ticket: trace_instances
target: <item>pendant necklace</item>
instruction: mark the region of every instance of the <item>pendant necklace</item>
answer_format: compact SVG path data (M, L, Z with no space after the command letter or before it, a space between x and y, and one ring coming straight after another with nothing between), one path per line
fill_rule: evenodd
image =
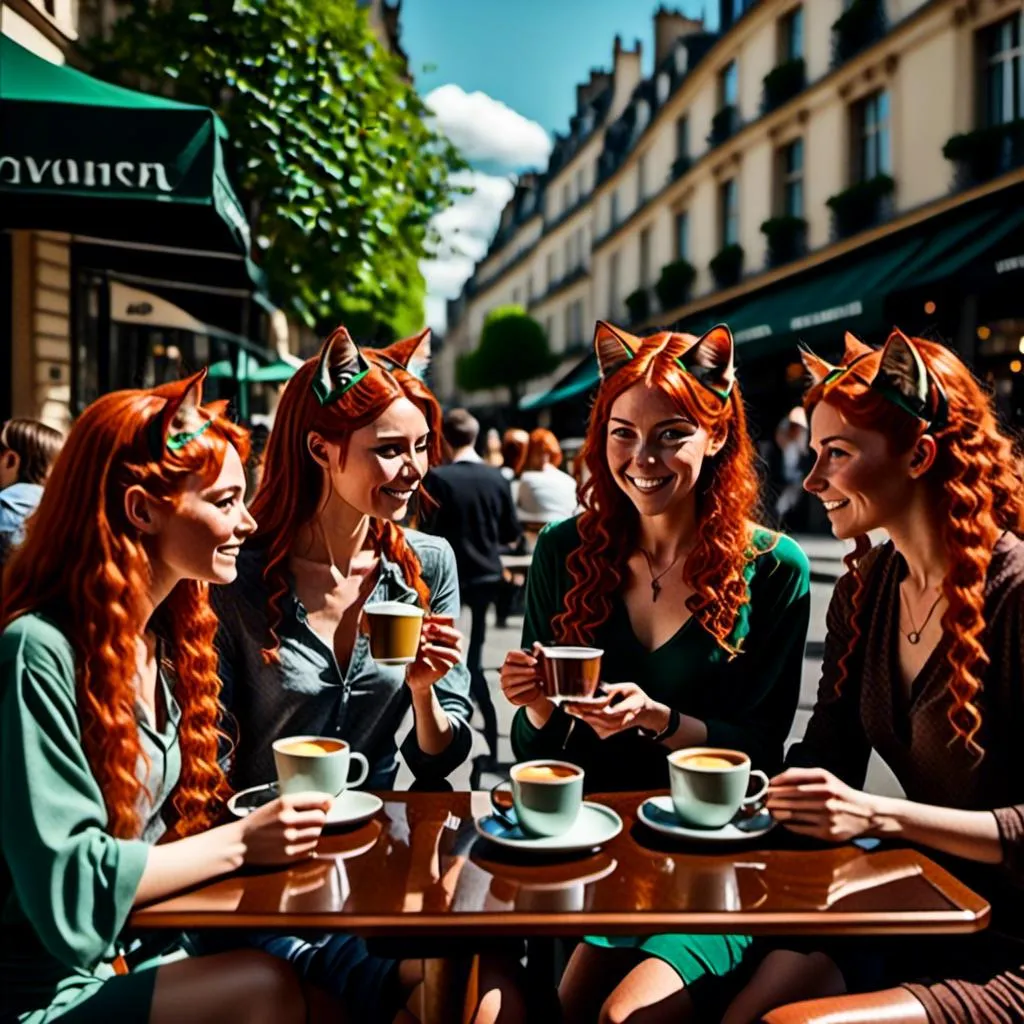
M920 627L916 627L913 621L910 611L909 603L904 602L911 627L911 631L904 634L909 642L913 645L917 645L920 641L921 635L926 627L939 603L944 595L941 591L933 603Z
M656 603L662 589L660 581L675 565L683 553L679 552L673 560L666 568L655 576L653 558L646 550L641 548L641 552L645 558L651 578L652 603Z

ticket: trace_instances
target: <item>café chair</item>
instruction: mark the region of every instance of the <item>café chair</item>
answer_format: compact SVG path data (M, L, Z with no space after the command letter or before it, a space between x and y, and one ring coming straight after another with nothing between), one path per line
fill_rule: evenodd
M899 988L875 992L831 997L793 1003L770 1012L762 1017L761 1024L927 1024L928 1019L923 1005L908 992Z

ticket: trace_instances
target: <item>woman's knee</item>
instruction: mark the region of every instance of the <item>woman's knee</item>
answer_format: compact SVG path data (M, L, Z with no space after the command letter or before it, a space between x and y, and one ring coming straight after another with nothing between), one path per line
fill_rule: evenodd
M306 1002L301 982L293 968L288 962L261 951L247 950L233 955L239 959L236 965L239 999L246 1009L239 1017L245 1020L303 1024L306 1019Z

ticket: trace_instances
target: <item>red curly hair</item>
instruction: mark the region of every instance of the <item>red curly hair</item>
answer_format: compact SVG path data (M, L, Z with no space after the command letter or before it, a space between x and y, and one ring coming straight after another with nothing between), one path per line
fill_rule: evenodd
M374 422L397 398L407 398L423 413L429 429L428 458L430 466L441 463L441 409L431 392L415 375L394 362L396 356L403 358L410 338L384 349L363 351L371 371L336 401L322 407L311 389L319 358L314 356L300 367L284 389L267 446L261 483L250 509L259 526L252 542L266 546L268 555L264 576L269 592L268 608L269 644L262 652L266 664L279 662L278 628L282 617L281 604L288 591L287 557L301 529L315 518L323 497L323 473L308 451L306 439L312 430L339 446L343 465L351 433ZM373 518L370 523L370 536L376 550L398 564L407 582L416 590L422 607L429 609L430 596L418 557L406 541L403 529L392 521ZM430 501L421 486L421 500Z
M566 595L564 610L553 620L554 633L562 644L589 644L611 613L613 596L623 587L629 556L637 550L639 513L615 481L608 464L606 445L612 407L620 395L635 385L658 388L668 396L683 414L706 429L712 439L725 441L716 455L706 457L696 486L698 537L682 568L683 577L694 592L686 601L690 612L725 651L737 653L729 641L740 608L750 600L744 572L753 556L751 527L759 505L759 485L754 448L748 434L742 399L737 384L724 402L701 384L675 361L698 341L693 335L665 331L640 340L632 359L600 383L580 456L590 475L579 491L584 510L578 518L580 545L568 556L567 568L574 583Z
M975 754L984 752L975 739L982 723L975 701L989 660L983 646L985 585L994 546L1004 530L1020 535L1024 526L1024 482L1012 440L1000 430L991 401L963 362L944 345L915 337L911 341L948 398L948 410L944 424L934 430L864 382L872 380L881 363L882 351L864 352L865 346L849 348L842 365L858 360L856 370L830 383L822 382L809 389L804 404L810 416L820 401L836 407L853 426L885 434L890 452L896 456L909 452L925 432L937 441L937 455L925 478L934 498L933 508L943 525L943 538L951 565L941 585L948 605L942 620L943 631L954 638L947 657L951 671L949 719L955 735ZM860 608L865 582L857 563L872 547L868 537L860 536L846 562L855 579L851 644L838 663L837 692L847 679L849 660L861 637Z
M244 462L248 454L248 433L221 416L222 406L205 409L210 426L178 450L164 449L156 461L151 452L151 424L182 391L183 381L152 389L117 391L95 400L73 424L22 544L5 569L2 626L25 613L40 612L58 623L76 651L76 701L85 754L105 800L108 832L121 839L140 835L139 799L148 793L136 773L142 750L135 713L136 641L147 625L146 595L152 568L142 538L126 517L123 499L128 488L138 484L156 499L173 507L191 475L197 475L207 487L217 479L230 445ZM160 630L176 676L174 692L182 713L179 735L183 771L172 798L177 836L197 833L212 825L229 793L218 759L219 681L214 643L217 621L209 605L207 582L181 579L159 609Z
M537 428L530 432L525 464L526 469L536 469L543 465L543 459L546 455L550 464L556 468L560 467L563 460L563 453L556 437L551 431L543 428Z

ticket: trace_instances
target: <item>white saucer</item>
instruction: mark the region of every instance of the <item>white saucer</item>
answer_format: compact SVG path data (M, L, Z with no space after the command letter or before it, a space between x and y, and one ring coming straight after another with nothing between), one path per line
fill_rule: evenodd
M716 843L733 843L746 842L765 835L775 827L776 822L765 809L749 818L737 817L731 822L719 828L699 828L683 824L677 817L670 795L647 798L639 805L637 815L639 820L655 831L676 838L697 842Z
M348 789L334 800L327 814L327 825L348 825L363 821L373 816L384 806L381 798L372 793L353 789ZM227 806L229 811L238 817L244 817L252 811L276 798L278 794L277 782L249 788L233 795L229 800Z
M623 824L618 814L605 806L590 802L583 802L577 821L567 832L555 837L531 837L525 834L519 826L511 826L493 814L475 819L476 832L483 838L501 847L538 853L566 853L592 850L611 840L621 832ZM514 810L508 810L509 817L514 817Z

